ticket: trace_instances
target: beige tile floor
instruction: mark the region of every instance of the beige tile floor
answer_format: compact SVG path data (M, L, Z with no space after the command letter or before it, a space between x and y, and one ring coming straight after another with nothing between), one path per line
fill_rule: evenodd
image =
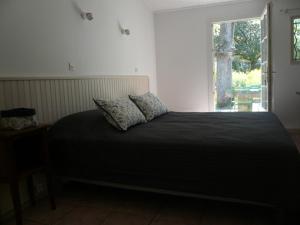
M87 185L71 183L67 185L57 199L57 210L51 211L47 200L40 201L36 206L25 210L24 215L24 225L273 225L277 224L274 211L268 209L225 203L220 203L180 197L168 196L156 194L138 192L99 187L92 185ZM300 148L300 135L293 135L294 138ZM11 221L6 225L12 225L15 221Z
M180 197L175 197L156 194L128 191L109 188L96 187L96 186L71 183L64 188L62 193L57 199L57 210L51 210L47 199L40 202L34 207L24 210L24 225L151 225L250 225L274 225L274 220L273 211L226 203L219 203ZM6 225L13 225L15 221L11 221Z

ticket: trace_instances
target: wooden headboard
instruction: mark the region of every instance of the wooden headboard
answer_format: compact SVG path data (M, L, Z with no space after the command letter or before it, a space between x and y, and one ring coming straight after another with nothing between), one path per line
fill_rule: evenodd
M94 109L95 107L92 98L113 99L119 97L127 96L129 94L142 94L149 91L149 81L148 76L95 76L89 77L85 76L75 77L60 77L57 76L53 77L0 77L0 110L9 109L19 107L24 107L35 108L37 112L37 118L40 123L52 123L65 116L74 113Z

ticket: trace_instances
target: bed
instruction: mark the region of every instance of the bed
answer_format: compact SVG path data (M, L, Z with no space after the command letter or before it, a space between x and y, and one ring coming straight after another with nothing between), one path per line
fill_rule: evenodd
M118 131L109 124L98 110L91 110L67 116L59 121L49 130L49 147L56 176L73 180L136 189L194 196L268 206L295 208L298 202L299 159L299 153L288 133L274 114L270 113L187 113L171 112L145 124L141 124L131 128L126 132Z

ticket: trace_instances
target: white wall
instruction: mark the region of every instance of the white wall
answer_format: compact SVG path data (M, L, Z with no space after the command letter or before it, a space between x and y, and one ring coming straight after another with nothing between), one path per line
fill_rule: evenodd
M151 76L151 90L155 92L156 88L156 75L153 13L139 0L23 0L0 0L0 7L0 75L7 75L113 75L121 75L144 74ZM90 22L82 20L76 6L77 4L82 10L94 12L94 20ZM119 22L131 31L131 36L121 35L118 25ZM68 61L75 65L75 72L68 71Z
M257 17L261 15L265 5L264 1L257 1L253 2L247 2L232 4L217 5L213 6L192 8L184 10L174 11L159 13L155 15L157 64L158 94L168 105L172 110L181 111L210 111L212 91L210 88L212 80L212 49L211 24L215 22Z
M247 2L207 7L201 7L182 10L159 13L155 15L157 63L158 94L169 106L172 110L181 111L210 111L212 108L212 91L210 88L212 85L212 59L211 23L215 22L248 18L259 17L265 6L265 1L253 1ZM300 67L288 64L290 60L289 53L290 46L289 37L290 32L289 17L278 12L282 8L293 8L300 4L300 0L278 0L273 2L273 29L274 69L277 73L274 83L274 108L276 113L288 128L300 128L300 96L295 95L296 90L300 90Z
M274 75L274 111L280 118L288 128L300 129L300 95L295 95L296 91L300 91L300 64L294 65L290 64L290 51L291 47L290 42L291 31L290 18L293 15L300 15L300 10L296 11L293 13L285 14L280 12L281 9L296 8L300 8L300 0L274 0L272 9L273 13L273 36L272 34L273 42L273 62L274 64L273 69L276 73Z
M150 89L156 93L156 72L154 32L154 24L152 12L146 8L143 2L139 0L24 0L0 0L0 76L13 76L68 75L132 75L137 74L150 75ZM0 216L12 208L7 186L0 186ZM91 22L82 20L79 13L76 9L76 3L84 10L92 11L95 19ZM121 35L118 25L119 22L132 31L130 36ZM73 63L76 69L72 72L68 71L68 62ZM23 195L23 200L27 199L26 195ZM23 187L22 193L26 191ZM137 73L134 68L138 68Z

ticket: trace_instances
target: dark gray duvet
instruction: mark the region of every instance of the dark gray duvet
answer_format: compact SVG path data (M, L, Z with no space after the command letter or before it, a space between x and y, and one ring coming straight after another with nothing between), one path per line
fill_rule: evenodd
M299 160L299 154L289 135L275 115L271 113L181 113L171 112L148 123L132 127L126 132L118 131L107 123L99 111L88 111L66 117L56 123L49 132L49 145L54 168L57 175L76 178L105 181L185 192L210 196L214 196L244 200L283 206L294 205L297 198L299 189L297 182L300 178L298 174Z

